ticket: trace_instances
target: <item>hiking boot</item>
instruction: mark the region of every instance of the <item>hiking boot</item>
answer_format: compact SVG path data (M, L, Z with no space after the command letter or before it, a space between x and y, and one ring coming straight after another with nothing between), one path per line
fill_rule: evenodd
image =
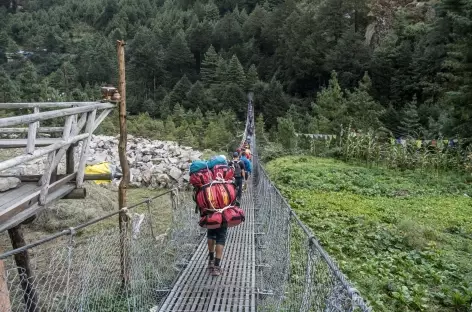
M214 266L211 272L211 275L214 276L220 276L222 274L222 270L220 266Z
M209 260L208 265L208 267L207 267L210 271L211 272L213 270L214 266L214 260Z

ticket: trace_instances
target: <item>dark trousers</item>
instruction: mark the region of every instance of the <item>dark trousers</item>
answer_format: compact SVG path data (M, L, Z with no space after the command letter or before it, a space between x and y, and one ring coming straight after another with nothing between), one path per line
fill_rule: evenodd
M239 200L241 199L242 189L243 177L236 177L235 179L237 191L237 199Z

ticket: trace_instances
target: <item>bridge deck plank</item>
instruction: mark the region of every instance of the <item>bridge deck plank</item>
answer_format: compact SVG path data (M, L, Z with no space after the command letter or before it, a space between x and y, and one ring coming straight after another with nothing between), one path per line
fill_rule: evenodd
M250 188L244 193L241 206L246 212L246 221L240 226L228 229L227 242L224 251L222 263L223 274L218 277L212 277L207 269L208 258L207 241L204 237L194 254L160 307L160 312L171 311L177 312L214 311L227 311L252 312L256 311L255 301L255 267L254 232L254 205Z

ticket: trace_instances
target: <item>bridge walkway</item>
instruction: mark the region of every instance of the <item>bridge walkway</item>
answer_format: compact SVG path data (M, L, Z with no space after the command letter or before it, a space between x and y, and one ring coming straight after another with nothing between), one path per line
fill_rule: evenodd
M245 209L246 217L245 223L233 228L229 228L221 266L223 270L223 274L217 277L211 276L207 268L208 259L207 238L203 239L197 250L165 299L159 311L188 312L204 311L251 312L256 311L255 276L255 253L254 230L254 205L251 183L248 183L247 191L243 195L241 208Z

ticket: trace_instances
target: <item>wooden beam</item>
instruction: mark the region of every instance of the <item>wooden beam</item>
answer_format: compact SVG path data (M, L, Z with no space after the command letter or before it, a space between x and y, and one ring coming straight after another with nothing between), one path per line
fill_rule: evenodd
M24 133L28 133L29 129L28 127L23 127L25 128L0 128L0 134L7 134ZM63 131L63 127L40 127L37 129L37 133L58 133Z
M108 109L103 111L102 111L98 118L96 120L92 132L94 132L97 128L103 121L108 115L112 110L113 109Z
M120 173L116 173L114 177L110 174L85 174L84 176L84 180L111 180L115 178L121 178L122 175ZM16 178L20 179L21 182L36 182L40 181L43 175L0 175L0 178L16 177ZM59 180L70 174L59 174L61 175L57 175L57 180Z
M89 148L90 142L95 120L97 110L95 110L90 113L89 114L86 127L85 132L89 134L89 136L84 140L79 161L77 172L76 184L77 188L81 188L83 185L85 169L86 161L89 150Z
M87 119L87 113L83 113L79 121L77 122L73 121L72 125L71 136L75 136L78 135L84 126ZM64 155L69 147L69 146L73 146L71 145L66 145L62 147L61 147L57 153L57 155L55 161L53 165L54 167L58 166L60 160ZM42 181L41 184L42 186Z
M10 311L11 309L11 305L8 286L7 274L3 260L0 260L0 310L3 311Z
M7 207L2 208L0 211L0 226L10 218L38 202L40 194L40 190L36 190L28 195L18 199L19 200L11 204ZM76 173L73 174L64 176L64 177L57 181L49 185L49 193L53 192L59 189L60 187L65 185L70 182L76 178Z
M23 291L23 297L27 312L39 312L38 301L38 297L35 290L34 285L34 279L33 272L30 265L30 261L28 251L24 251L14 255L15 262L17 267L18 273L20 277L20 281ZM21 228L21 224L8 230L13 249L21 248L26 245Z
M37 202L15 214L10 218L3 222L0 222L0 233L10 228L18 225L39 213L41 211L50 203L65 196L75 189L75 185L71 184L65 184L52 191L51 188L44 206L40 206Z
M28 139L0 139L0 148L20 148L27 147L28 143ZM48 146L52 144L60 142L62 140L59 138L37 138L35 141L35 147L43 147Z
M43 102L21 103L0 103L0 109L22 109L38 107L41 108L68 108L78 106L78 107L83 106L88 106L96 104L100 104L102 102L98 102L96 101L94 102Z
M42 185L40 193L39 202L40 206L45 204L49 186L51 175L54 169L55 168L51 166L55 163L54 162L56 155L56 151L54 151L48 154L48 168L44 174L44 181L42 180L41 179Z
M79 189L75 188L74 190L67 195L62 198L65 199L83 199L86 197L87 191L86 193L86 188L81 188Z
M127 190L130 176L129 171L129 167L126 154L127 140L126 109L126 89L125 66L125 42L122 40L117 42L117 50L119 69L119 84L118 89L121 96L119 104L120 137L118 149L120 162L123 174L122 180L119 185L119 210L127 206ZM125 212L120 212L119 217L120 243L120 260L122 283L122 288L128 288L130 276L129 269L129 257L127 245L129 233L129 220Z
M16 125L21 124L29 124L33 122L74 115L75 114L85 113L93 111L99 109L105 109L114 108L115 105L108 103L100 103L98 104L93 104L88 106L84 106L69 108L61 109L52 111L42 112L35 114L31 114L19 116L0 118L0 127L7 127Z
M39 127L39 122L34 122L30 124L29 123L27 139L26 153L31 155L35 148L35 144L37 132L37 128ZM39 112L39 108L35 106L34 110L34 114L40 113Z
M56 177L57 175L57 167L62 157L62 155L57 161L54 159L60 155L56 155L56 150L55 152L50 153L48 159L48 166L39 184L43 186L40 198L40 202L41 204L45 202L45 198L47 194L47 186L49 182L54 171L56 171ZM63 141L67 141L71 134L72 126L74 119L74 115L72 116L67 116L62 137Z
M74 145L70 145L67 150L66 153L66 173L69 174L73 173L75 170L75 147Z
M21 155L2 162L0 162L0 171L10 168L15 166L41 157L45 155L62 147L67 146L71 144L87 138L90 136L88 133L72 136L69 140L65 141L61 140L60 142L52 144L45 148L35 150L32 154L25 155Z

